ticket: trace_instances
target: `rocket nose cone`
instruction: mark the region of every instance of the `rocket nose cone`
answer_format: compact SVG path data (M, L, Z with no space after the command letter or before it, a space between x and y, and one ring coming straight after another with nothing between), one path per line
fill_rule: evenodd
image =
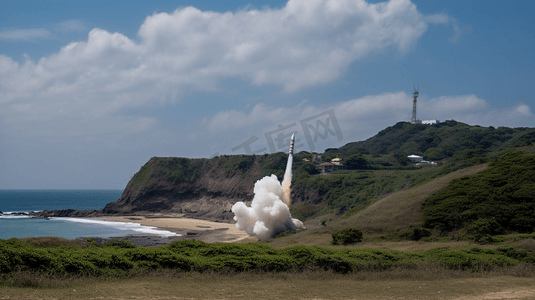
M291 140L293 141L294 139L295 134L292 134Z

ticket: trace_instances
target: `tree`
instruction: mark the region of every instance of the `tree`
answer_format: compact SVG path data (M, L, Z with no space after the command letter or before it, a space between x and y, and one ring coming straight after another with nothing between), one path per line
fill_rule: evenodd
M362 170L369 169L370 167L370 163L360 155L351 155L346 161L345 166L350 170Z

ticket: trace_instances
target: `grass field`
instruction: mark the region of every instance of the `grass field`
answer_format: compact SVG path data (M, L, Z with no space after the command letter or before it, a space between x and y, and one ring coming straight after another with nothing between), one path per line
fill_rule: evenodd
M214 274L180 274L165 272L156 273L138 278L117 280L88 279L74 279L69 282L61 281L57 287L44 289L0 287L0 299L467 299L535 299L535 280L531 277L516 277L513 270L508 270L512 275L496 273L474 274L438 268L434 270L394 270L374 273L366 272L350 275L340 275L324 273L293 274L289 273L267 274L232 274L228 275Z

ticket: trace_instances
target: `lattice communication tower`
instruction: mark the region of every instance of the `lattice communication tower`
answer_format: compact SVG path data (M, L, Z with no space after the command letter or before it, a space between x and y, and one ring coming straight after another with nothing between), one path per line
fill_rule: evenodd
M418 95L419 97L419 84L418 87L414 86L413 85L414 90L413 95L413 106L412 115L411 124L416 124L420 123L418 119L417 118L417 104L416 106Z

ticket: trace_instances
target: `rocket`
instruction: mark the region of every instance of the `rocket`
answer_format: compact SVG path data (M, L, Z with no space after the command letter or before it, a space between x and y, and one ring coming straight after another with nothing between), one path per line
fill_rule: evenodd
M295 138L294 140L295 134L292 134L291 141L290 139L290 144L289 155L293 155L294 148L294 144Z
M282 188L283 188L281 200L289 207L291 204L291 184L292 174L293 154L294 148L295 134L292 134L292 136L290 140L290 146L287 164L282 184Z

